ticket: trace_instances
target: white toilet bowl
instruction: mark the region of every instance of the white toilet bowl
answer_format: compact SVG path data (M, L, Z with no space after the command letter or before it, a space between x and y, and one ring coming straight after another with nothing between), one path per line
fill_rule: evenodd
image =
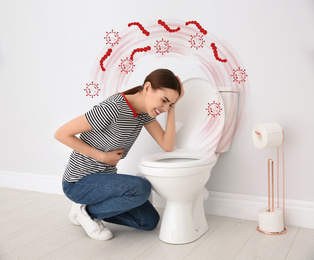
M166 204L161 221L161 227L159 236L162 241L173 244L180 244L189 243L196 240L208 230L208 226L205 215L204 208L204 202L208 197L208 192L205 187L211 173L212 169L216 163L219 155L216 151L224 131L225 117L225 109L222 98L216 87L206 80L202 79L192 79L183 82L185 93L184 97L176 105L176 119L177 125L181 127L177 129L175 150L172 152L165 152L144 156L139 163L139 169L144 176L151 184L154 191L166 200ZM228 93L228 98L232 101L227 108L234 109L238 108L232 93L230 98ZM234 129L234 124L228 123L228 133ZM223 144L223 152L228 150L230 146Z
M162 241L173 244L180 244L192 242L200 237L208 230L208 226L205 215L203 203L208 197L208 192L204 187L210 177L210 173L217 160L217 155L213 153L203 153L186 150L176 150L175 152L165 153L160 153L147 156L142 159L139 167L144 176L152 185L153 190L167 201L163 214L159 236Z

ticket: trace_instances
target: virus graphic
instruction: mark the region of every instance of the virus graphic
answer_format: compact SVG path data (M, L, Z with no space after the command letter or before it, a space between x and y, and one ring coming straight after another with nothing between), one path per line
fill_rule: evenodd
M213 103L208 103L208 108L205 109L208 110L208 116L210 115L215 118L217 117L215 116L220 116L220 111L223 109L220 107L220 103L216 103L214 100Z
M118 44L120 39L122 38L119 37L119 33L118 32L114 32L113 30L110 32L106 32L107 36L106 34L106 37L103 38L106 39L106 44L111 44L113 46L114 44Z
M94 82L92 80L91 84L87 84L86 82L86 88L83 90L86 91L86 96L91 96L93 98L94 96L98 96L99 92L100 92L100 88L98 86L99 84L92 83Z
M199 48L203 48L203 45L205 41L203 38L203 35L199 35L197 32L195 35L191 35L191 40L189 41L191 44L191 48L194 48L192 47L196 48L197 51Z
M133 64L133 61L127 57L127 58L123 60L122 58L121 60L121 64L119 66L121 69L121 73L122 71L126 72L127 75L129 72L133 72L133 68L136 66Z
M248 75L246 73L245 69L241 69L240 67L237 69L233 69L233 74L231 75L233 78L233 82L236 82L240 84L242 82L246 82L246 78Z
M165 53L169 53L169 50L171 46L169 45L169 41L165 41L162 37L162 40L160 41L156 40L157 43L156 46L154 46L156 49L157 50L156 53L161 53L163 55Z

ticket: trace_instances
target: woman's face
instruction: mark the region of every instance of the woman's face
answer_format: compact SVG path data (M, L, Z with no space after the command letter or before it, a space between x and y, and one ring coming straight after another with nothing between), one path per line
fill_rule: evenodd
M168 111L174 103L175 103L179 96L178 92L172 89L166 88L165 88L154 90L151 86L149 82L147 83L149 83L146 89L146 86L147 82L144 87L144 91L146 91L146 112L153 118L155 118L160 114Z

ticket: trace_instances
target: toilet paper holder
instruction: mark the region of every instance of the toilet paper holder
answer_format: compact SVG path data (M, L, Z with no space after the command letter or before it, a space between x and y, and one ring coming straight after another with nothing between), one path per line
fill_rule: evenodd
M283 195L282 197L283 215L282 219L283 223L283 230L278 232L270 232L263 230L260 229L260 226L257 226L256 230L263 234L272 235L281 235L286 233L287 231L285 225L285 178L284 157L284 130L282 130L282 191ZM274 204L274 166L273 161L272 159L268 159L268 207L267 212L274 212L275 209ZM276 161L277 167L277 206L278 210L280 208L279 189L280 185L279 184L279 152L279 146L277 146L277 163ZM261 134L257 131L255 131L256 136Z

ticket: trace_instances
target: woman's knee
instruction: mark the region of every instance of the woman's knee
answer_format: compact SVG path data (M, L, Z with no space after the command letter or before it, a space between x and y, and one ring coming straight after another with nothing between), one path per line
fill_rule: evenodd
M137 190L138 195L143 199L143 203L148 200L149 197L151 193L151 186L150 182L145 179L138 177L138 181Z

